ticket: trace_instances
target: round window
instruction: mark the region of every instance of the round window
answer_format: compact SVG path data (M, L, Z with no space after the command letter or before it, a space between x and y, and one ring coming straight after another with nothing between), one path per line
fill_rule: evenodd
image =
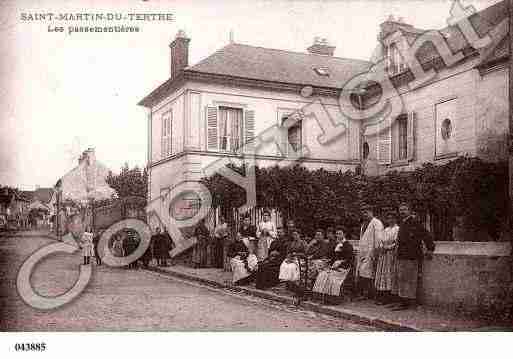
M444 140L448 140L451 136L452 132L452 125L450 119L447 118L443 120L441 126L441 135Z

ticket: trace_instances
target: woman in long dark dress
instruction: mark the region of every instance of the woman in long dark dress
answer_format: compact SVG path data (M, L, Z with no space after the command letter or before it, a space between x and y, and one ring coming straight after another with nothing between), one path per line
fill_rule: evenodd
M215 268L222 268L226 271L229 271L230 265L228 255L228 248L230 243L229 238L230 232L227 224L223 216L220 216L219 222L214 231L214 239L216 243L215 258Z
M168 262L171 258L170 253L168 253L172 250L173 246L173 243L171 238L166 229L164 229L164 231L160 234L159 239L159 257L160 265L163 266L167 266Z
M207 266L207 249L209 238L209 232L205 225L204 220L202 220L196 227L194 231L194 235L197 241L195 246L193 248L192 260L194 268L201 268Z
M286 256L289 243L289 237L284 235L283 229L281 227L277 229L277 237L271 244L269 248L269 256L263 261L258 264L258 271L257 269L255 284L257 289L265 289L270 288L279 284L279 277L280 267Z

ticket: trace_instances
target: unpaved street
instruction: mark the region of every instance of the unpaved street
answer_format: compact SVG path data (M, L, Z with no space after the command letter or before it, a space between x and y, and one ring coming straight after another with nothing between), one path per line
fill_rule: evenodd
M375 330L373 328L344 321L260 299L230 293L160 276L143 270L130 270L93 265L93 277L85 291L74 301L61 308L45 312L30 308L19 297L16 290L16 274L23 261L34 251L51 240L40 237L0 237L1 284L0 291L1 322L0 331L65 331L82 330L86 331L119 330L141 331L208 330L222 331L233 330L245 331L258 330L329 331L350 331ZM82 261L80 256L60 254L46 259L39 264L32 278L33 286L43 295L54 296L71 287L78 276L78 264Z

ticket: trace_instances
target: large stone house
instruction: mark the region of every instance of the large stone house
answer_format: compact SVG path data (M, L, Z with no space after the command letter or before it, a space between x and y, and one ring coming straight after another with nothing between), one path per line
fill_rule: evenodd
M390 80L396 90L383 93L384 97L396 103L402 102L400 112L380 125L367 125L362 137L362 161L372 174L380 174L390 170L409 170L426 162L442 163L461 155L478 156L489 161L501 161L506 159L509 109L508 90L508 33L507 2L503 1L468 17L469 25L476 37L462 31L464 23L458 23L436 32L440 43L437 47L430 41L425 41L425 30L416 29L411 25L389 19L381 24L379 36L380 44L386 57L386 66ZM416 59L424 71L434 71L435 76L418 86L414 84L417 79L409 67L411 61L405 61L407 47L415 48ZM369 86L363 100L367 103L376 100L377 87Z
M188 66L188 52L190 39L181 31L170 45L171 77L138 103L148 109L148 144L149 200L158 198L162 192L183 181L200 179L205 173L204 169L221 157L237 163L243 162L247 142L274 126L280 129L280 134L271 145L261 146L254 152L257 166L288 165L301 158L301 163L310 168L322 167L332 170L361 169L369 175L379 175L391 170L410 170L426 162L443 163L460 155L474 155L496 161L506 157L506 134L508 130L508 94L507 43L506 2L501 2L469 17L470 24L480 39L488 34L492 41L478 48L464 36L459 23L437 32L451 54L440 54L439 47L422 39L425 31L391 18L381 24L376 49L383 55L386 77L393 85L393 91L382 91L375 81L365 82L363 86L352 86L352 79L368 72L374 62L334 57L335 48L322 39L316 39L305 53L280 50L230 43L193 66ZM409 45L416 48L415 57L425 71L434 70L436 75L417 87L410 86L415 79L404 51ZM365 110L382 100L400 104L384 120L363 116ZM353 117L342 109L340 99L346 93L351 100ZM320 118L327 114L328 121Z

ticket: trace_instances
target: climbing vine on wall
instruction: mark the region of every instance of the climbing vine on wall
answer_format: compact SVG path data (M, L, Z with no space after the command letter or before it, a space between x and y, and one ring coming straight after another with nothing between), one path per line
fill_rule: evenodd
M350 235L357 236L360 218L360 206L363 202L373 205L378 217L383 216L386 211L397 210L398 205L404 201L411 203L415 212L423 219L428 214L433 218L442 218L450 229L458 217L462 221L462 225L471 232L484 231L489 239L498 240L508 217L508 178L507 163L489 163L473 157L460 157L443 165L425 164L411 172L390 172L380 177L369 177L349 171L310 170L300 165L285 167L275 167L256 168L257 207L279 209L286 218L293 218L301 229L309 235L318 227L324 228L331 225L344 225ZM245 202L245 191L226 178L217 174L203 180L212 193L214 206L225 208L237 208ZM447 233L435 233L436 240L447 240ZM232 169L244 174L246 168L232 166Z

